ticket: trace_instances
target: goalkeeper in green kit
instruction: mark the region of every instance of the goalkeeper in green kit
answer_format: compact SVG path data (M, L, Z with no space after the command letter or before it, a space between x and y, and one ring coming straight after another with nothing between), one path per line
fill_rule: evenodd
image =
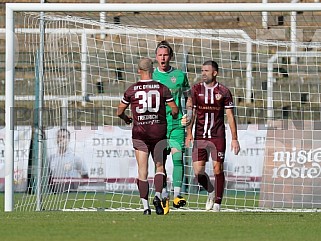
M190 86L186 75L183 71L173 68L169 63L173 55L173 50L167 41L161 41L157 46L155 51L156 55L156 59L158 63L158 67L154 70L153 79L167 86L171 92L175 102L179 109L179 114L177 119L173 119L170 108L167 105L167 137L173 162L173 175L172 173L174 192L173 205L176 209L186 205L186 200L181 195L181 190L184 173L184 168L183 155L185 147L185 125L190 121L192 113L192 101L190 95ZM166 184L165 182L162 194L162 202L165 214L169 213L169 198ZM184 105L181 101L184 95L186 102L187 115L183 115L183 107ZM183 124L182 117L185 122Z

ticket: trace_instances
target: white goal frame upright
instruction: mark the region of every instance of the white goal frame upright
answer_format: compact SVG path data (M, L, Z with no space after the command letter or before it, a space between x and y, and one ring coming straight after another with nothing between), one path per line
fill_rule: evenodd
M183 4L130 4L83 4L79 3L75 4L56 4L34 3L6 3L6 71L5 76L6 86L5 90L6 94L5 109L6 113L5 120L6 124L5 159L5 211L13 211L14 204L13 197L14 192L13 188L14 180L14 129L11 125L12 121L11 111L14 106L14 88L15 70L14 55L15 51L14 44L15 39L14 20L14 12L42 12L46 13L47 11L64 12L114 12L118 11L127 12L175 12L179 11L186 12L235 12L242 11L255 12L286 11L290 12L315 11L321 11L321 4L317 3L291 3L269 4L246 3L234 4Z

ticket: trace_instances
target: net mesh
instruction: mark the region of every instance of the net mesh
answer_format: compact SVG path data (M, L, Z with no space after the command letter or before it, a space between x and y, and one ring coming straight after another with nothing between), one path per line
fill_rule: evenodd
M37 202L37 181L41 179L42 209L47 210L86 209L133 210L142 209L135 181L137 170L134 154L131 144L131 130L114 114L124 91L138 79L137 62L142 57L155 58L155 49L158 42L165 39L173 46L174 54L171 65L187 73L191 85L199 81L202 62L212 59L219 63L219 81L230 88L235 100L241 150L238 158L229 152L229 131L227 126L227 157L225 162L226 186L222 206L223 210L291 210L320 208L320 185L318 179L320 172L319 157L320 89L320 51L321 45L320 12L303 12L296 15L296 40L291 39L291 12L269 12L269 29L263 29L261 25L262 12L227 12L211 13L172 12L168 13L120 12L106 13L106 19L101 20L99 13L49 13L44 14L44 44L43 64L44 110L42 116L44 123L44 157L40 158L36 155L37 141L30 132L29 143L21 147L17 144L17 149L25 148L28 152L20 171L26 173L27 178L22 179L21 190L15 194L17 210L34 210ZM41 19L39 13L16 13L16 29L15 104L18 108L16 126L37 127L37 99L41 97L38 84L40 40L39 30ZM79 160L77 165L86 168L88 178L78 174L73 176L52 176L53 157L57 151L57 133L61 127L67 128L70 135L68 146L70 156ZM185 171L183 192L188 204L183 210L204 210L207 193L198 186L193 174L189 148L184 155ZM153 196L153 167L150 161L149 175L150 191ZM169 185L171 189L171 156L168 160ZM205 168L214 182L211 162ZM62 170L66 172L73 168L65 162ZM38 164L42 163L42 174L37 173Z

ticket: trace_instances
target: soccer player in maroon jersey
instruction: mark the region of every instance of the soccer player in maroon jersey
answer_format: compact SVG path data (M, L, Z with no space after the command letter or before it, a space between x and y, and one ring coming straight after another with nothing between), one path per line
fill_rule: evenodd
M151 215L151 210L148 201L149 192L148 175L148 158L150 153L155 163L156 169L154 178L155 192L155 197L153 201L157 215L164 215L161 199L161 193L165 177L164 162L166 158L166 150L167 144L166 133L167 129L166 112L166 105L170 106L172 110L172 114L173 118L177 118L178 114L178 108L174 101L170 91L166 86L156 81L152 80L153 66L152 60L148 58L144 58L139 61L138 68L138 72L141 78L138 82L132 85L126 90L117 110L117 115L129 125L133 120L132 139L138 166L138 174L137 185L144 208L144 214ZM126 115L125 111L130 104L131 107L132 118Z
M226 143L224 117L225 110L232 136L231 147L232 151L237 155L240 150L237 133L237 128L233 110L234 106L232 95L229 89L216 80L218 72L218 64L214 61L206 61L202 66L201 72L203 81L194 85L192 88L193 114L191 124L187 126L186 146L188 147L190 143L194 139L192 156L194 173L199 183L204 189L208 191L208 199L206 205L206 210L220 211L221 204L223 196L225 178L224 176L223 165L226 147ZM208 175L205 171L206 162L209 161L209 155L211 155L213 162L213 170L215 177L215 189L211 182ZM192 126L195 124L194 138L192 133Z

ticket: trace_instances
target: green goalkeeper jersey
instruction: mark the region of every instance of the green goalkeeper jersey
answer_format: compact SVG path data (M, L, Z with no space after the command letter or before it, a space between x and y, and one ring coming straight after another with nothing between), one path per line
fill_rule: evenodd
M169 71L165 72L160 71L158 68L155 69L153 75L153 79L167 86L170 90L175 102L179 109L179 114L177 119L173 119L171 113L171 109L167 104L166 109L166 110L168 130L169 130L177 128L185 128L183 127L182 127L180 122L183 114L183 107L185 107L185 102L182 106L182 97L187 96L187 92L189 91L190 87L186 74L180 70L179 70L172 67Z

